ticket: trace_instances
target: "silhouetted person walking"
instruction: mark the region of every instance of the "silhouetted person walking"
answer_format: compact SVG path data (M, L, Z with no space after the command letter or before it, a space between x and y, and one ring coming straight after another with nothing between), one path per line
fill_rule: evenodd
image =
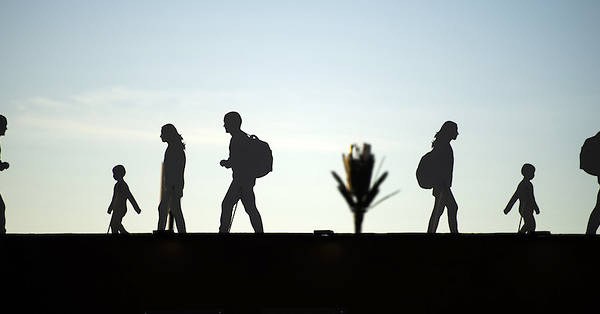
M186 233L186 229L184 219L181 208L181 199L183 195L184 181L184 171L186 162L185 147L182 136L179 134L174 125L170 124L166 124L161 129L161 139L168 144L164 157L161 196L161 201L158 208L159 215L158 230L165 230L169 211L174 218L179 233Z
M449 141L456 139L458 135L457 124L451 121L446 121L442 126L440 130L436 133L434 141L432 143L432 162L436 173L433 185L433 194L435 198L433 211L429 221L428 229L427 233L435 233L437 229L440 218L445 208L447 208L449 227L451 233L458 233L457 216L458 206L451 190L453 173L453 166L454 162L453 151Z
M533 185L531 181L535 176L535 167L530 164L523 164L521 171L523 177L522 181L518 185L517 189L504 210L505 215L509 213L517 199L519 200L519 212L524 222L523 226L519 229L518 233L531 233L535 232L536 224L533 213L539 214L540 212L539 208L535 200Z
M595 206L590 215L587 227L586 234L596 234L597 230L600 225L600 189L597 196L597 201ZM598 183L600 186L600 175L598 178Z
M221 233L228 233L231 225L233 208L236 203L241 200L246 212L249 216L253 228L256 233L263 233L263 228L262 219L256 207L255 196L253 189L256 179L252 166L252 161L248 159L250 156L250 139L247 134L240 129L242 121L241 116L236 112L229 112L224 117L224 125L225 131L231 135L229 147L229 158L226 160L221 160L220 165L233 171L233 179L225 196L222 202L222 208L219 231Z
M1 193L0 195L0 234L5 234L6 232L5 226L6 222L5 217L5 208L6 210L5 204L2 198ZM1 115L0 116L0 136L4 136L7 129L7 120L5 116ZM9 168L9 163L7 162L3 162L1 158L1 154L0 155L0 171L3 171ZM0 153L1 153L1 149L0 148Z
M580 155L580 168L590 175L596 176L599 184L600 184L600 131L594 136L587 139L582 147ZM597 230L600 225L600 190L599 190L596 204L590 215L587 226L586 234L596 234Z
M128 234L123 225L122 224L122 220L127 211L127 200L129 200L133 206L135 211L140 215L141 211L127 184L124 180L124 178L126 171L123 165L117 165L112 170L113 174L113 178L117 181L114 186L112 200L108 209L108 214L112 214L110 224L110 228L113 234L121 233L122 234Z

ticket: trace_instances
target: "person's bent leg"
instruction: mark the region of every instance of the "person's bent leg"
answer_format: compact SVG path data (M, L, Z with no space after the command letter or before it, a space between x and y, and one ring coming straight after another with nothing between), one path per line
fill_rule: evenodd
M518 231L518 234L525 234L527 231L528 226L527 226L525 222ZM524 220L525 220L524 216L526 215L521 214L521 219Z
M161 230L161 231L166 229L167 218L168 212L169 196L165 195L161 201L158 208L159 219L158 220L157 230Z
M120 234L128 234L128 233L124 227L122 221L125 215L125 213L122 213L118 218L118 229Z
M177 197L173 197L171 200L171 214L172 214L175 221L178 232L179 233L186 233L186 228L184 218L182 213L181 204L181 198Z
M449 228L451 233L458 233L458 229L457 216L458 206L451 190L449 188L444 198L445 200L445 205L447 209Z
M122 223L122 220L124 216L124 214L115 213L112 220L114 220L111 225L111 229L113 229L113 233L115 234L119 233L122 234L126 234L128 233L125 229Z
M120 234L128 234L128 233L124 227L122 223L119 224L119 229L118 229Z
M533 211L529 211L523 214L524 225L523 228L523 232L529 234L535 232L536 225L535 220L533 215Z
M110 230L112 234L116 234L118 233L118 229L117 220L115 216L116 216L114 212L113 211L109 225L110 226Z
M249 187L244 187L242 193L241 199L244 206L246 212L250 218L251 224L256 234L257 233L262 233L264 232L263 228L262 219L256 207L255 199L255 195L251 186Z
M0 234L4 234L6 233L5 224L6 223L5 216L5 211L6 207L1 195L0 196Z
M220 218L220 222L219 233L228 233L230 228L233 208L236 202L238 201L240 192L236 183L232 182L222 202L222 210Z
M437 194L437 196L435 196L435 200L433 210L429 221L427 233L436 233L437 228L439 223L439 220L443 212L444 206L443 199L442 201L443 196L441 194Z
M597 230L600 225L600 190L597 197L597 202L595 207L592 211L589 218L586 233L591 235L596 234Z

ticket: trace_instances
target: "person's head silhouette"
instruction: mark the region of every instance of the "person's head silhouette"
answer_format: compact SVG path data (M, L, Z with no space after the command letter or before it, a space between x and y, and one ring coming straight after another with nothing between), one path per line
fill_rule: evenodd
M534 178L535 174L535 167L532 165L527 163L522 166L521 172L525 179L530 180L531 180Z
M228 112L224 117L224 126L226 133L230 133L231 134L232 132L239 131L241 127L242 119L239 113L232 111L233 112Z
M448 143L452 140L456 139L459 133L458 132L458 127L456 123L452 121L446 121L442 126L439 131L435 134L434 138L435 138L432 144L434 147L439 143Z
M0 136L5 135L5 133L7 129L7 120L5 116L1 115L0 116Z
M185 144L183 143L183 139L173 124L166 124L162 126L161 130L161 134L160 136L162 141L167 143L170 144L181 144L185 149Z
M459 133L458 132L458 127L456 123L452 121L446 121L442 126L439 131L436 135L435 137L438 138L438 137L447 138L452 140L456 139Z
M113 178L118 181L119 180L123 179L126 173L124 166L120 165L116 165L118 166L113 167L112 171L113 173Z

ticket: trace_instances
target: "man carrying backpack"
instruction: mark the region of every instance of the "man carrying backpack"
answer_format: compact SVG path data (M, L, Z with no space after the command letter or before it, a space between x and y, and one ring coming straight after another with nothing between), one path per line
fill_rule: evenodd
M586 139L580 153L580 168L589 174L597 176L599 185L600 183L600 131L593 137ZM599 190L596 204L591 214L590 215L586 231L586 234L596 234L597 230L600 225L600 192Z
M253 169L254 163L251 144L251 140L246 133L240 129L242 121L241 116L236 112L229 112L224 117L224 125L225 131L231 135L229 147L229 158L226 160L221 160L220 165L228 169L231 168L233 172L233 180L222 202L222 209L220 221L219 233L228 233L231 225L233 207L241 200L247 214L249 215L251 223L255 233L263 233L263 226L261 217L256 207L255 198L253 189L256 179L255 169Z

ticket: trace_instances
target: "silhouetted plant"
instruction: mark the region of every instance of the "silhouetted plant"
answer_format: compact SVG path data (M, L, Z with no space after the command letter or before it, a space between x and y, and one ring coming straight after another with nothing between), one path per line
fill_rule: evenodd
M346 185L336 172L332 170L332 175L338 183L338 189L348 204L354 215L354 219L355 233L361 233L364 214L370 209L374 207L383 201L399 192L398 190L386 196L377 202L371 204L379 192L379 187L387 177L388 173L387 171L377 178L372 186L371 182L375 160L374 156L371 152L371 145L364 143L361 149L357 144L352 144L348 155L342 154L346 175Z

